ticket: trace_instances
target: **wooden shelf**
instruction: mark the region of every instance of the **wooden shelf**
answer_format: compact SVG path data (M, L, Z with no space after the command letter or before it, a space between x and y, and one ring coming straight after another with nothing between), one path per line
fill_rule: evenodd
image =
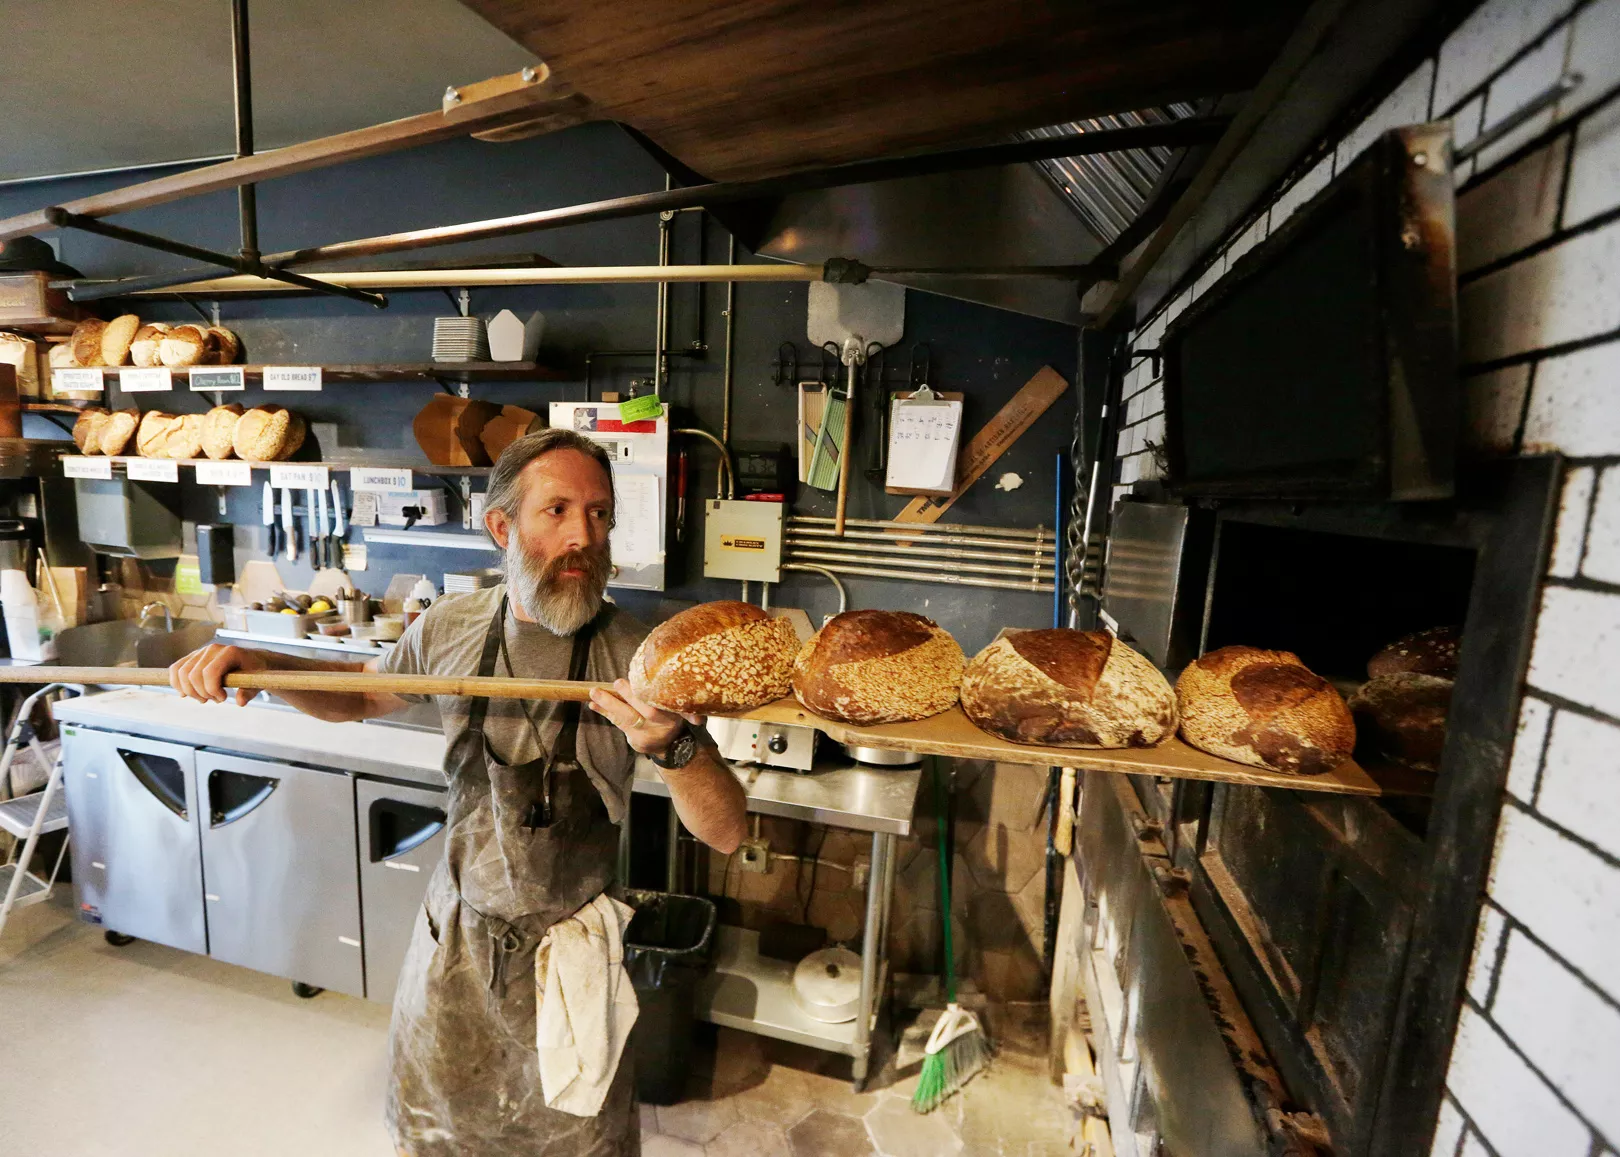
M921 721L861 727L835 722L809 713L791 697L742 714L743 719L816 728L840 743L950 757L1197 780L1311 792L1367 796L1431 794L1435 776L1400 768L1365 768L1351 760L1327 774L1293 775L1240 764L1202 752L1174 737L1153 748L1111 750L1041 747L1011 743L978 729L958 707Z
M346 364L321 364L323 384L359 384L392 381L484 381L507 380L564 381L573 380L573 376L553 367L533 362L428 362L422 363ZM263 379L264 364L248 364L237 367L183 367L173 371L177 389L186 389L186 372L192 368L208 369L241 368L248 383ZM123 371L139 367L104 367L104 376L115 380ZM277 364L292 365L308 363L286 362Z
M247 461L246 465L253 469L267 469L273 466L309 467L324 467L332 471L342 472L357 469L380 469L409 470L415 473L434 476L459 477L485 477L491 472L492 467L478 467L438 466L427 463L392 461L308 461L294 459L273 461ZM240 463L242 459L157 459L126 455L89 457L104 457L116 466L126 467L131 462L173 461L178 466L194 467L201 464Z

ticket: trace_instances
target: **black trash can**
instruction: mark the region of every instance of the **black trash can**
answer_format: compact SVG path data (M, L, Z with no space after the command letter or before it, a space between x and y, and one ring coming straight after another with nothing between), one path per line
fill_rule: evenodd
M716 905L704 898L650 891L626 890L622 898L637 910L625 932L624 960L639 1001L639 1014L630 1039L635 1058L638 1097L643 1104L672 1105L682 1098L691 1062L695 1016L695 992L698 981L708 969L717 919Z

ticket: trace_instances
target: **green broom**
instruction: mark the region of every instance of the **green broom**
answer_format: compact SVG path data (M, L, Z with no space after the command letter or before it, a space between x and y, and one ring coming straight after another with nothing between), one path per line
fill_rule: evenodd
M926 1054L912 1102L917 1113L930 1112L959 1090L986 1065L989 1059L989 1048L981 1026L973 1013L957 1004L952 933L950 875L945 819L946 795L938 764L935 760L932 765L939 828L938 847L944 947L944 970L947 1007L938 1020L926 1044Z

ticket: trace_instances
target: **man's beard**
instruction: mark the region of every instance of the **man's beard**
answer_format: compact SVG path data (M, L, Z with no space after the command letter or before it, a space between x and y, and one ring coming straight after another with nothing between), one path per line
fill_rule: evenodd
M510 597L531 619L558 635L572 635L587 624L599 611L611 569L609 548L605 545L598 549L567 552L545 561L524 548L514 527L505 552L504 566ZM583 577L563 577L562 571L575 568L583 573Z

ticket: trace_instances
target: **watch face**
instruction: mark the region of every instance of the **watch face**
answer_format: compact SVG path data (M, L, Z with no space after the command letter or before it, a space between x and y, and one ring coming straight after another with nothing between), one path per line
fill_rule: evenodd
M680 768L690 761L696 750L696 739L688 732L682 732L671 744L662 757L655 760L659 765L672 769Z

